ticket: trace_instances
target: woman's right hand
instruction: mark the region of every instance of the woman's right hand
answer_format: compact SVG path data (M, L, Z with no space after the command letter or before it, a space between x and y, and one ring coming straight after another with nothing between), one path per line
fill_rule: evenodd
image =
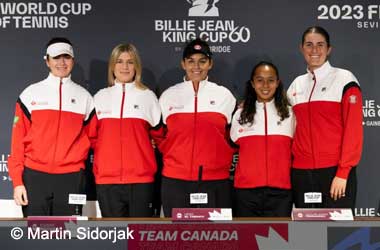
M26 189L24 185L20 185L22 186L16 186L14 189L14 195L13 195L15 203L20 206L24 206L28 205L28 201Z
M330 189L330 194L331 198L335 200L335 201L341 198L345 197L346 188L347 184L347 180L339 177L334 177Z

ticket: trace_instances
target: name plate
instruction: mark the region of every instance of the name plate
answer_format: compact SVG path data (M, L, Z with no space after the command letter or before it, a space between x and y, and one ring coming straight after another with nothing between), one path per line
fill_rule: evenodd
M69 200L68 204L81 205L86 205L86 197L88 197L84 194L69 194Z
M232 209L230 208L173 208L172 211L172 220L175 221L231 221L232 219Z
M345 208L319 208L321 209L315 208L317 209L311 208L313 209L307 208L294 208L292 211L292 220L297 221L353 221L354 219L353 214L351 209Z

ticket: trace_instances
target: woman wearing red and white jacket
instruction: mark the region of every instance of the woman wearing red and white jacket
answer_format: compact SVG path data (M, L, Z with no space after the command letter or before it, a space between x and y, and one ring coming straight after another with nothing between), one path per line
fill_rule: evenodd
M207 43L198 38L188 43L184 50L181 64L186 73L184 81L169 88L161 96L159 101L163 115L163 122L166 126L165 139L159 144L159 148L163 155L162 202L165 216L171 216L172 208L178 208L198 206L209 207L231 207L229 171L231 164L233 151L228 142L228 131L227 126L231 120L231 116L236 104L236 100L228 89L209 81L207 75L213 65L210 49Z
M93 100L90 94L83 88L71 80L71 72L74 66L74 54L71 42L65 38L52 38L47 45L45 60L50 71L49 75L45 80L28 86L21 94L17 102L13 127L11 151L8 161L10 175L12 179L14 188L14 199L17 205L22 205L24 216L41 215L72 215L78 212L76 205L69 204L69 194L76 194L81 192L81 184L83 176L82 170L85 166L84 162L87 158L90 142L86 133L87 124L93 113Z
M290 216L292 207L292 199L290 178L291 160L291 146L294 129L294 117L288 100L279 76L277 67L273 63L262 61L253 68L250 79L247 83L244 102L233 116L231 130L231 140L239 146L239 158L235 174L234 181L236 200L236 217L250 217L254 216L265 217L272 217L276 216L285 217Z
M296 78L288 89L288 96L293 107L297 122L296 131L292 150L294 158L292 174L292 182L296 207L354 208L356 193L356 167L361 157L363 139L362 116L362 97L359 83L353 74L349 71L331 66L327 59L331 51L329 34L321 27L310 27L303 34L300 49L307 64L307 73Z
M92 135L94 154L93 172L94 172L97 191L97 197L103 217L151 217L153 213L153 206L154 176L157 169L155 156L151 141L150 130L159 124L161 113L156 95L141 83L142 68L141 61L136 48L131 44L120 44L114 48L109 59L108 72L108 87L99 91L94 97L96 113L91 128L97 127Z

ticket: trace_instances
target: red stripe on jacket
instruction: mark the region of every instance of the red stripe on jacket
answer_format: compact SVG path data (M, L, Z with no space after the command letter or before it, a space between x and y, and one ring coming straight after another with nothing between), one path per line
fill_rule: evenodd
M46 79L38 83L30 85L22 93L16 106L15 117L12 134L11 154L8 160L9 171L14 186L23 185L22 177L22 173L25 166L38 171L54 174L59 174L77 172L84 167L84 161L86 160L90 143L85 128L85 122L89 119L93 106L92 96L85 89L71 81L70 77L61 79L50 74Z
M219 180L229 178L229 171L231 164L233 151L227 141L228 135L227 125L230 123L232 113L236 103L235 99L228 89L206 80L200 82L196 95L191 81L186 81L175 85L171 87L163 93L159 100L163 116L163 121L166 126L166 132L165 137L159 145L159 149L163 154L164 167L163 168L163 175L172 178L190 181L196 181L199 177L199 170L202 165L202 180Z
M253 124L248 123L241 125L239 121L242 109L238 110L233 117L231 129L231 138L239 147L239 158L235 173L234 184L235 188L246 188L269 187L291 189L290 177L291 161L291 146L294 127L294 116L290 107L289 108L290 116L282 121L278 114L273 101L266 103L256 103L256 112Z
M362 95L356 78L349 71L332 67L327 61L322 67L314 71L314 76L310 73L301 76L295 79L288 91L288 95L293 107L294 112L297 120L297 126L292 149L294 156L294 160L293 167L300 169L314 169L338 166L336 177L347 178L351 168L356 166L359 162L361 156L363 141L362 112ZM317 86L311 96L310 95L310 87L315 80ZM306 101L306 96L311 98Z
M147 89L143 90L136 87L135 83L126 83L128 84L115 83L115 85L101 90L94 97L97 115L92 122L90 134L94 151L94 161L93 170L97 184L115 184L148 183L153 182L157 168L155 156L151 140L150 133L153 127L159 123L161 114L157 98L153 92Z

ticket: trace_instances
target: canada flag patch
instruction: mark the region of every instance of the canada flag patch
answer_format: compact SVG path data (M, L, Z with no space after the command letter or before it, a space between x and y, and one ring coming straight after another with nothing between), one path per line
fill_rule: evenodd
M349 103L354 104L357 102L357 96L356 95L352 95L350 96L349 97Z

